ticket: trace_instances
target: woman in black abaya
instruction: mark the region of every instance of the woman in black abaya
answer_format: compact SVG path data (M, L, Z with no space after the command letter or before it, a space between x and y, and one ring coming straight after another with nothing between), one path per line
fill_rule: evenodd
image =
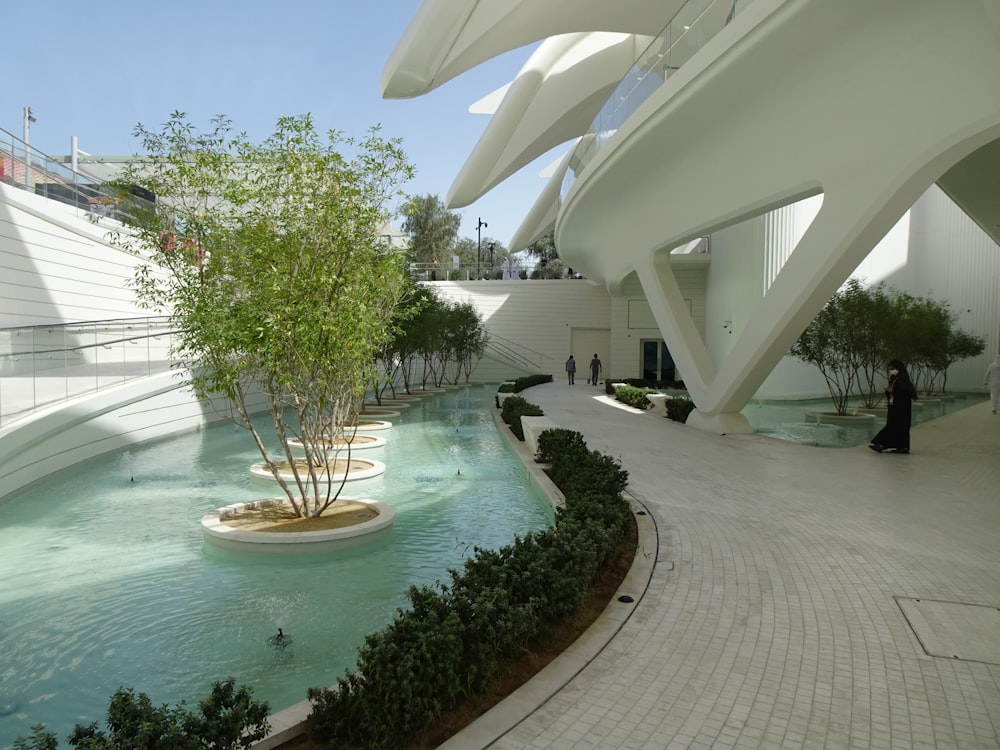
M869 447L879 453L886 451L906 454L910 453L910 431L912 416L912 402L919 397L902 361L895 359L888 363L889 378L885 390L888 404L886 425L870 442Z

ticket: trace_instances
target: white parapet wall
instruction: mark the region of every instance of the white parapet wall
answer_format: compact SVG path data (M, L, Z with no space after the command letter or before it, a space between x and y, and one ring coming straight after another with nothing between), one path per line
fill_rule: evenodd
M159 439L184 431L199 429L218 419L220 411L199 400L186 385L187 380L181 372L174 371L134 381L61 403L14 422L0 430L0 503L22 489L85 460L133 445Z

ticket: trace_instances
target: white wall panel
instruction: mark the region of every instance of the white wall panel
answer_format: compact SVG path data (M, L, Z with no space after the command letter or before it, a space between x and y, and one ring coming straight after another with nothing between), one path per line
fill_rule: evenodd
M610 296L604 288L586 280L524 280L505 282L436 282L428 285L444 299L472 303L484 318L489 333L512 346L536 368L530 372L551 373L557 381L563 376L565 359L570 355L572 328L607 329L610 316ZM488 353L471 377L470 382L496 382L530 373L525 369ZM605 362L606 371L610 371L611 364Z
M0 328L27 325L81 321L148 315L135 304L128 284L137 261L133 256L108 244L106 240L107 228L91 223L86 215L69 206L0 184Z
M911 209L908 269L914 274L910 292L947 301L956 317L956 328L986 338L986 350L982 356L955 364L949 372L948 390L982 389L984 373L991 360L1000 350L1000 247L973 222L937 186L932 186Z

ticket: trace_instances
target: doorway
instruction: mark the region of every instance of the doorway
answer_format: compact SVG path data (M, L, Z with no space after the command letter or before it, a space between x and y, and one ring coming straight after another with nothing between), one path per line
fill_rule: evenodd
M671 381L676 380L676 371L673 359L663 339L644 339L640 341L641 353L640 369L642 374L642 378L646 380Z

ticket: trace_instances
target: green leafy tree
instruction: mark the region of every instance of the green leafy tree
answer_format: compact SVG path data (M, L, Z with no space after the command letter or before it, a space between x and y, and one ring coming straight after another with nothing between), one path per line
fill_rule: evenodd
M868 333L860 334L858 319L867 316L869 301L865 290L857 279L852 279L828 301L791 348L790 355L816 366L824 377L837 414L847 414L848 398L855 392L858 380L858 375L867 345L864 339Z
M457 239L453 247L452 255L458 255L460 265L464 267L475 267L477 260L477 253L478 245L475 238L462 237Z
M412 332L422 310L433 302L435 295L428 287L414 282L410 280L400 303L397 307L391 323L391 336L378 350L372 389L375 399L379 404L387 391L394 394L401 381L402 389L407 393L412 392L412 365L415 354Z
M951 365L961 360L979 356L985 351L985 338L952 328L950 331L945 345L934 364L930 382L926 392L933 393L937 392L945 393L947 385L947 372Z
M139 267L133 282L140 304L170 313L179 332L173 356L190 370L193 390L206 400L222 397L231 406L230 419L248 430L298 516L318 516L335 500L343 484L331 479L329 445L352 423L372 374L378 348L391 336L391 318L406 287L405 259L378 236L387 215L386 205L413 171L397 140L384 140L374 128L360 141L317 132L309 116L280 118L274 134L259 145L232 133L228 119L215 118L212 131L199 134L179 111L158 132L136 128L147 155L127 165L118 184L125 201L131 184L141 185L157 195L156 203L131 202L126 229L114 237L120 245L148 260ZM264 394L285 458L272 457L250 417L256 393ZM292 456L287 442L296 437L305 447L304 467ZM285 482L278 471L290 465L295 483Z
M450 356L454 365L454 373L451 382L456 385L463 376L467 384L472 372L476 369L484 354L489 341L489 336L483 318L470 302L453 304L446 312L445 350Z
M402 229L410 236L410 252L412 261L419 263L430 264L437 260L439 264L445 263L451 256L461 223L461 215L457 212L448 209L437 195L411 195L404 204L401 210L403 218Z
M166 705L156 706L145 693L135 694L132 689L121 688L110 698L106 718L106 730L100 728L97 722L85 726L77 724L68 739L70 745L81 750L141 750L159 748L174 750L246 750L269 732L268 703L255 700L250 689L244 686L236 687L232 678L225 681L213 683L210 695L199 703L197 712L188 710L184 702L172 707ZM30 738L19 737L14 744L15 750L57 750L58 741L54 733L46 732L43 725L36 725Z
M942 392L946 384L948 368L959 360L981 354L986 345L982 338L954 329L955 318L946 302L899 292L882 283L865 288L859 280L851 278L828 302L795 343L790 352L793 356L816 365L824 376L838 413L846 413L848 400L860 384L862 402L869 407L882 403L885 365L893 357L906 362L915 385L923 392L935 392L939 384Z
M858 280L852 279L846 284L854 296L855 305L852 312L856 316L854 329L850 334L855 348L859 370L858 380L861 385L861 400L865 406L871 408L882 403L884 399L883 380L887 361L895 356L888 347L895 331L894 324L896 320L894 294L883 282L871 287L863 287Z
M545 258L551 260L559 257L559 255L554 240L554 230L549 231L529 246L526 251L529 256L540 259Z

